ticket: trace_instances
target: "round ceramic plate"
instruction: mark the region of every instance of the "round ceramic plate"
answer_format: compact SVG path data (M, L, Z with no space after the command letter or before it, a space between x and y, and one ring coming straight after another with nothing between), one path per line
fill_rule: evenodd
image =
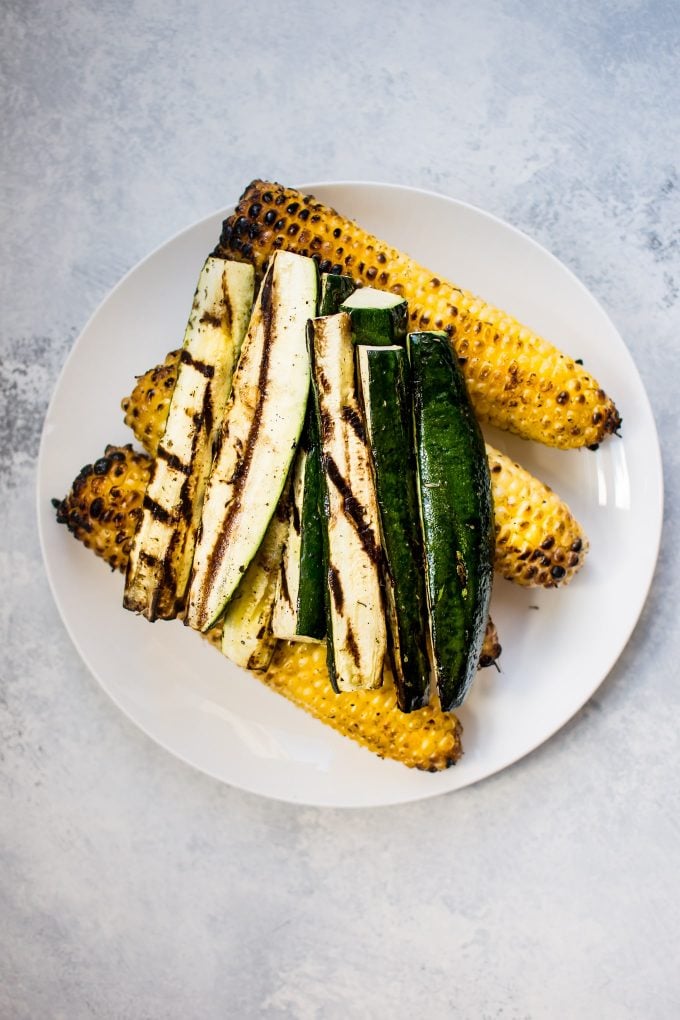
M119 283L89 322L73 348L55 390L45 421L38 469L38 514L46 569L63 621L84 661L120 709L157 742L188 763L234 786L286 801L316 805L369 806L416 800L457 789L497 772L536 748L576 713L603 680L626 644L644 603L657 556L662 514L662 477L658 442L650 407L638 373L621 337L596 301L571 272L531 239L490 215L462 203L419 190L375 183L308 184L305 188L442 275L504 308L586 364L615 399L624 419L623 438L613 437L596 451L560 452L495 432L489 438L562 495L587 530L592 548L582 572L565 590L527 590L497 578L491 606L503 646L500 671L482 670L460 715L464 728L464 757L456 767L439 774L422 773L379 758L311 718L237 668L181 624L149 623L121 609L123 581L57 525L49 498L64 495L81 466L100 456L106 443L131 441L118 406L139 375L181 342L199 270L219 236L224 210L190 227L146 258Z

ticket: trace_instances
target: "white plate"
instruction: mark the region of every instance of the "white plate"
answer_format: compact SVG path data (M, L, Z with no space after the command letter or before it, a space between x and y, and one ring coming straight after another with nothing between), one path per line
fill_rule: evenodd
M651 410L636 368L616 329L584 286L550 254L516 229L469 205L419 190L378 184L338 183L304 187L432 268L509 311L585 363L615 399L623 418L623 439L611 438L597 451L559 452L496 433L490 438L563 495L591 538L591 552L581 573L566 590L530 591L498 579L491 608L503 642L502 672L482 671L462 712L465 754L458 766L440 774L419 773L376 757L311 718L232 665L180 624L149 623L121 609L122 581L56 524L49 497L63 495L81 466L100 456L106 443L130 441L118 404L138 374L161 360L181 340L199 269L219 236L224 210L189 228L152 253L120 282L84 328L62 372L47 414L39 457L38 508L41 539L50 584L65 624L82 658L117 705L154 740L188 763L234 786L286 801L331 806L379 805L420 799L463 787L508 766L543 742L576 713L601 683L626 644L644 603L657 556L662 514L662 476L658 442Z

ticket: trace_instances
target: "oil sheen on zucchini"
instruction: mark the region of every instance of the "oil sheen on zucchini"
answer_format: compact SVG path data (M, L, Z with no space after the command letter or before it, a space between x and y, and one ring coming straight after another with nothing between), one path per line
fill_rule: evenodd
M353 280L350 276L323 273L321 276L319 306L318 316L324 316L337 313L342 305L357 288Z
M492 581L494 542L492 498L488 466L482 434L470 404L462 374L445 333L421 332L408 334L408 349L411 366L416 450L433 650L441 705L446 712L461 704L474 678L487 622Z
M328 668L332 685L339 691L381 687L386 645L386 633L380 575L382 556L379 531L379 516L370 464L370 455L356 393L354 356L349 315L341 313L313 320L308 327L314 399L320 438L321 462L322 527L324 554Z
M384 579L391 644L391 655L399 708L406 713L422 707L429 702L430 663L427 654L429 630L423 549L417 487L408 360L405 349L398 346L362 346L356 350L361 397L370 446L380 517L382 542L384 553Z
M306 322L315 313L317 297L317 270L313 260L279 250L272 256L258 296L234 378L232 392L208 482L191 577L186 623L197 629L206 630L218 619L257 551L281 495L300 436L306 412L310 384L309 357L306 344Z
M124 602L125 608L144 614L149 620L173 618L182 607L190 573L206 484L211 465L213 446L231 387L232 376L249 320L254 296L254 272L248 265L209 256L200 274L180 356L177 378L143 504L143 516L136 533L127 569Z
M406 301L394 293L369 287L357 288L342 304L338 310L347 311L351 315L354 344L383 345L397 345L405 343L408 320L408 306Z
M293 467L291 493L287 507L287 524L271 630L278 639L320 641L325 636L326 628L324 605L323 556L319 506L320 464L316 423L310 407Z

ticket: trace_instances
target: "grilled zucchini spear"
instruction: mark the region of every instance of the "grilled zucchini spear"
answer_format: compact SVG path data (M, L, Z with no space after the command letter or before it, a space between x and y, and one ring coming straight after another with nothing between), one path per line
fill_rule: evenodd
M272 632L272 617L285 540L287 535L287 499L284 493L270 522L261 544L224 612L221 648L223 654L237 665L255 672L267 671L277 644L277 638Z
M382 553L380 542L378 511L365 432L357 399L350 316L345 313L313 319L309 325L309 346L312 369L312 385L320 439L321 461L322 526L324 553L328 668L333 687L338 691L380 687L386 648L386 634L380 576Z
M352 320L352 330L355 344L384 345L404 345L408 324L408 303L398 295L368 287L363 287L354 291L342 304L339 310L349 312Z
M410 387L406 351L400 346L372 347L361 345L356 350L361 399L368 434L380 516L380 528L385 561L384 578L391 641L390 650L399 707L403 711L410 712L427 704L429 700L430 663L427 654L429 631L422 536L420 531Z
M317 426L310 407L294 464L291 489L286 518L286 532L282 554L272 621L272 631L277 638L289 640L321 641L326 633L323 587L323 562L322 529L319 513L320 466Z
M320 461L318 431L311 393L309 407L294 465L291 498L288 502L288 528L284 546L271 629L276 637L289 640L316 641L323 639L327 630L324 606L324 577L321 520L319 512L320 490ZM321 274L319 314L323 316L337 312L341 303L351 295L355 288L351 278L339 275Z
M243 257L261 273L272 252L280 248L315 257L322 271L350 273L358 285L367 285L396 293L408 301L411 329L444 329L460 360L471 400L479 419L552 446L571 448L594 445L619 428L621 419L614 404L592 376L567 355L504 312L466 290L443 279L314 198L276 183L255 180L247 187L233 214L224 221L219 250L231 257Z
M309 392L309 360L306 344L306 321L315 314L317 295L317 269L312 260L285 252L274 253L257 298L235 375L221 435L208 482L190 582L186 622L195 629L206 630L219 618L259 547L283 489L303 425Z
M132 546L126 578L124 608L141 613L150 620L173 618L182 607L191 566L207 477L210 470L213 446L230 390L232 374L246 329L254 295L254 272L248 265L211 256L206 261L199 278L180 356L180 363L164 429L143 503L143 515Z
M441 705L446 712L461 704L475 675L488 618L493 566L494 534L490 479L483 438L467 396L464 380L444 333L409 333L408 346L412 375L415 436L433 649Z

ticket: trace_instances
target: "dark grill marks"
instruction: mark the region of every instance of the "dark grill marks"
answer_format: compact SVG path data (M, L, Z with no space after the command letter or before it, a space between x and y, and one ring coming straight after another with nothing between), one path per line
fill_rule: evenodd
M356 667L358 667L360 663L360 655L359 650L352 626L350 621L348 619L347 623L346 642L348 650Z
M341 413L342 419L350 426L361 443L364 444L366 441L364 426L360 416L356 408L348 405L343 407Z
M162 445L159 445L157 452L157 457L165 462L174 470L185 475L189 475L190 471L190 466L185 464L174 454L165 449Z
M329 479L343 498L343 508L346 515L353 523L365 552L375 564L380 565L382 559L380 546L377 542L372 527L366 521L366 511L353 494L347 482L339 470L333 458L328 454L324 454L322 460Z
M338 573L335 567L329 563L328 574L328 583L330 591L338 613L342 613L344 605L344 594Z
M292 522L294 530L297 535L301 535L301 522L299 509L297 504L293 498L291 505Z
M223 325L221 319L210 312L206 310L203 314L199 320L199 324L209 324L215 328L219 328Z
M227 508L221 534L208 559L206 577L200 599L205 601L210 585L210 578L216 574L227 551L235 519L241 508L241 500L250 469L256 442L260 430L263 410L268 394L269 382L268 373L273 339L275 290L273 280L273 272L269 270L262 284L260 304L262 319L263 342L258 381L259 399L251 420L242 455L231 479L232 490L231 499Z
M281 594L284 600L292 607L292 602L287 581L287 576L285 567L286 551L284 547L280 568L280 580Z
M154 520L164 524L170 524L172 520L172 516L167 510L154 500L146 493L143 500L143 505L144 509L148 510Z
M180 358L181 363L192 366L198 372L208 379L212 379L214 375L214 367L192 357L189 351L185 349L181 349ZM220 325L219 319L216 325Z

